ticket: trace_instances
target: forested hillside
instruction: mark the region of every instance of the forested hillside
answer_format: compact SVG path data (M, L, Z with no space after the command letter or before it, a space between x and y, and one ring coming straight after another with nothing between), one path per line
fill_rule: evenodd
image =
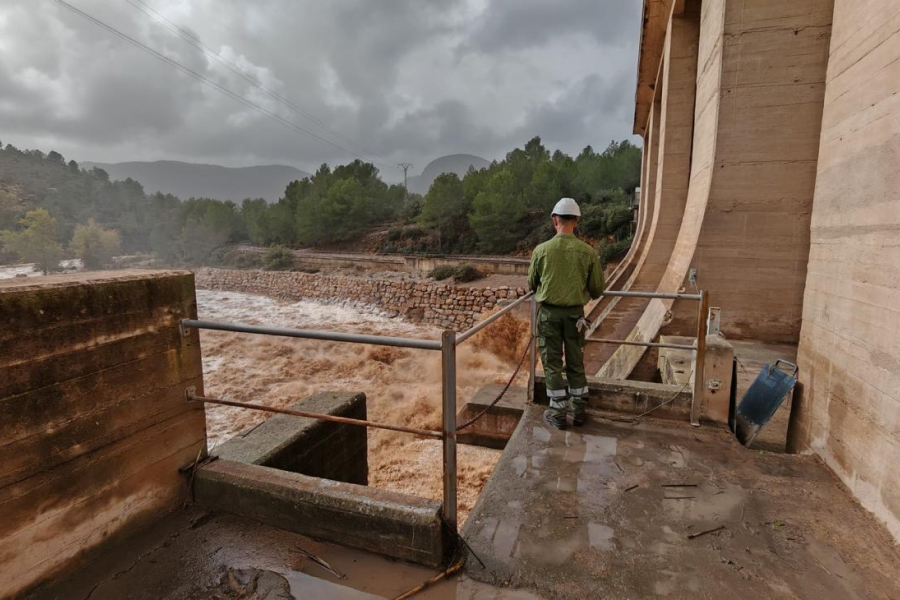
M527 250L551 236L548 212L561 195L574 197L583 205L582 234L593 240L604 255L627 247L631 218L631 199L639 180L640 150L626 141L612 144L600 154L587 147L575 159L557 150L552 154L535 138L484 169L472 169L461 178L454 173L439 175L425 195L406 194L402 185L384 184L375 165L358 161L333 168L324 163L314 175L289 183L280 201L271 204L262 199L245 199L241 204L204 198L181 199L169 194L146 194L140 183L132 179L113 181L103 169L83 169L54 151L20 150L10 145L0 149L0 229L3 233L3 261L18 259L37 261L33 253L57 245L71 255L118 235L121 253L151 252L167 264L194 264L220 261L228 244L246 240L257 245L312 246L356 239L377 227L392 227L379 248L383 252L506 253Z
M126 162L106 164L81 162L81 166L90 169L97 166L110 174L110 178L123 180L129 178L139 181L148 193L158 192L172 194L181 198L206 197L239 202L247 197L261 197L271 202L277 201L283 194L286 185L292 181L309 176L309 174L291 166L277 165L263 165L233 168L214 165L163 160L150 162Z

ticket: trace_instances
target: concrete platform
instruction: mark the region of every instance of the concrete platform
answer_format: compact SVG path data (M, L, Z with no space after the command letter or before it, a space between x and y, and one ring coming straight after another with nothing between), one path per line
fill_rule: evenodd
M487 568L469 560L467 574L490 584L527 588L546 598L641 598L655 596L679 598L900 598L900 555L886 529L861 507L823 464L813 457L766 453L744 449L726 430L658 421L629 424L595 418L583 428L563 432L550 428L541 421L542 406L530 406L462 532Z
M588 377L588 407L596 410L617 412L620 416L634 416L642 414L651 409L655 417L675 420L681 422L688 422L690 418L691 398L691 391L687 386L621 379L609 379ZM537 374L534 399L537 404L547 405L546 384L543 374Z
M527 399L527 389L512 385L493 407L491 404L503 390L503 384L487 384L478 390L472 399L464 405L457 415L457 423L464 423L487 410L474 424L459 431L457 435L457 443L476 445L496 449L503 449L516 428L523 412Z

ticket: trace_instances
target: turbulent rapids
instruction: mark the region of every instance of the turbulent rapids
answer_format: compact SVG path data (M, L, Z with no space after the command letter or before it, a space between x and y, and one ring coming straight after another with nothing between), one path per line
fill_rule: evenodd
M441 429L441 380L440 354L429 351L221 332L205 330L201 332L205 390L210 396L284 407L316 392L334 390L361 391L366 393L369 419L427 429ZM199 318L274 326L436 339L441 335L437 329L410 324L364 307L303 301L292 304L244 293L197 290ZM441 499L441 442L383 430L369 430L369 485L436 499ZM504 383L512 371L527 334L527 324L506 317L458 349L458 395L460 407L486 383ZM470 446L459 445L459 495L461 519L466 517L499 458L499 451ZM268 414L243 409L207 405L207 426L210 448L264 420Z

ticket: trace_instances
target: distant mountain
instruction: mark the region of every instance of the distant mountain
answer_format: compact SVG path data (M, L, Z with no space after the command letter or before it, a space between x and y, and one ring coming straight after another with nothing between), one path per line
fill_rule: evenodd
M233 168L214 165L188 163L176 161L156 161L152 162L127 162L107 164L103 163L81 162L80 166L88 169L95 167L105 170L112 179L124 180L129 177L141 183L147 193L161 192L170 193L182 199L193 197L203 197L240 202L246 198L263 198L270 202L275 202L282 196L288 183L308 176L309 174L293 167L280 165L267 165Z
M410 193L425 194L437 176L444 173L455 173L462 178L472 165L476 170L490 166L490 162L478 156L467 154L455 154L441 157L430 162L420 175L409 178L408 184Z

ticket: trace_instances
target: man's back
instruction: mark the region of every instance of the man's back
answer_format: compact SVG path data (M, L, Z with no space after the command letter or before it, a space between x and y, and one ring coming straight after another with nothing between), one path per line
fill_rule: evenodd
M588 302L590 298L597 298L602 294L603 288L602 270L595 250L571 234L559 234L550 240L537 246L533 252L529 275L530 288L536 291L536 301L557 306L582 306Z

